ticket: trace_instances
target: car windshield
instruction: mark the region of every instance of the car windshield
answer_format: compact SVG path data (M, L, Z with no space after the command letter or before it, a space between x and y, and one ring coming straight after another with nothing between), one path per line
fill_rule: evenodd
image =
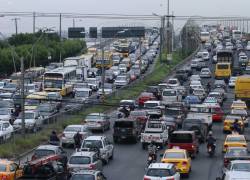
M126 79L126 77L124 76L119 76L115 79L118 81L125 81Z
M170 80L169 79L168 84L177 84L177 81L175 80Z
M16 88L16 84L14 84L8 83L10 84L8 84L3 88Z
M37 149L36 151L35 149L35 154L34 152L35 156L39 157L43 157L51 155L54 155L56 153L52 150L44 149Z
M95 176L90 174L76 174L72 176L71 179L72 180L95 180Z
M184 134L175 134L175 133L171 135L170 140L171 143L192 143L193 141L192 135L190 134L182 133Z
M149 122L147 126L149 128L162 128L162 124L160 123L153 123Z
M163 91L163 96L176 96L176 91L172 90L167 90Z
M93 148L94 147L99 148L103 148L102 143L102 141L100 140L84 140L83 145L82 147L85 148Z
M177 108L166 108L165 111L166 116L167 115L171 115L169 116L174 115L180 115L181 114L181 110Z
M57 99L58 98L57 94L53 94L55 93L51 94L48 94L48 99Z
M89 91L76 91L75 96L76 97L89 97Z
M8 109L0 109L0 115L8 115L9 113Z
M231 170L236 171L243 171L250 172L250 163L234 163L232 166Z
M153 169L148 169L146 176L147 174L147 176L156 177L165 177L170 176L170 173L168 169L159 169L151 168Z
M99 120L103 117L100 115L88 115L86 118L86 119L91 120Z
M244 109L232 109L231 114L233 114L240 115L247 116L247 111Z
M144 103L145 108L153 108L158 106L158 103Z
M30 112L31 113L26 112L24 116L25 116L25 119L34 119L34 113ZM20 119L21 117L21 113L19 117Z
M44 106L40 106L39 109L40 112L50 112L51 110L50 106L48 105L42 105Z
M66 127L64 131L67 132L74 132L81 131L81 127L77 127L70 126Z
M0 164L0 172L6 172L6 165L4 164Z
M131 111L130 115L133 116L146 116L147 115L146 111Z
M164 154L164 158L167 159L184 159L185 158L185 154L184 153L176 152L167 152Z
M85 164L90 164L91 162L91 161L90 157L78 156L72 156L69 161L69 164L82 164L80 165Z
M39 105L40 101L38 100L32 99L28 99L25 101L25 105L32 105L30 106L35 105Z
M228 149L227 153L225 154L228 156L247 156L248 152L247 149L240 148L238 149Z
M133 127L133 122L131 121L116 121L114 125L114 127L125 128L129 128Z
M225 141L230 142L245 142L245 138L242 136L230 136L232 137L227 137L227 140Z

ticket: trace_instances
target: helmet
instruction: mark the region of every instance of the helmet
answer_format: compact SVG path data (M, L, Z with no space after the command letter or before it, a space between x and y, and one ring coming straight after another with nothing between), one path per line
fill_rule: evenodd
M212 131L209 131L209 136L212 136L213 132L212 134Z

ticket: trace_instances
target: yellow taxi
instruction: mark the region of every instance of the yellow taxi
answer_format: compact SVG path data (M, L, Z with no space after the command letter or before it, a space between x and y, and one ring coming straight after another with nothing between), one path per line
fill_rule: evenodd
M171 163L175 164L176 169L182 174L188 176L191 171L191 159L188 155L187 151L183 149L175 148L171 149L167 149L163 155L163 156L161 160L162 163Z
M36 92L31 94L26 97L25 106L25 110L36 110L40 103L45 102L47 102L48 97L48 93L44 91L42 92Z
M225 140L223 148L223 152L226 152L229 147L247 147L247 142L244 135L240 135L236 133L234 134L227 135L226 139Z
M235 102L234 100L231 106L231 109L247 109L247 106L245 102L241 100L236 100Z
M232 132L233 123L234 123L236 119L238 119L238 123L239 123L241 129L241 133L245 132L244 131L244 121L241 116L237 115L227 115L224 120L223 128L223 132L225 133L230 132L228 133Z
M23 171L20 167L19 169L18 163L17 165L15 162L3 159L0 159L0 179L3 180L14 180L19 178L22 177L23 173Z

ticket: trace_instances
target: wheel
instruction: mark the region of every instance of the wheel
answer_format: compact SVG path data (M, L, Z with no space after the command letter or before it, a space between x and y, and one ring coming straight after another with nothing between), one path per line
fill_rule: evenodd
M146 144L142 143L142 149L145 150L146 148Z

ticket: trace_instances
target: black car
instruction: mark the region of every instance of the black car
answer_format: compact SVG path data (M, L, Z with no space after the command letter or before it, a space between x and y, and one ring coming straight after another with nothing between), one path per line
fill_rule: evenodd
M135 143L137 142L140 132L140 128L137 123L136 121L128 119L120 119L115 121L114 124L113 129L114 127L113 137L114 143L117 143L121 141L122 140L131 140Z
M181 82L183 82L187 80L188 76L188 74L185 69L179 69L181 70L177 70L176 73L175 78L176 78Z

